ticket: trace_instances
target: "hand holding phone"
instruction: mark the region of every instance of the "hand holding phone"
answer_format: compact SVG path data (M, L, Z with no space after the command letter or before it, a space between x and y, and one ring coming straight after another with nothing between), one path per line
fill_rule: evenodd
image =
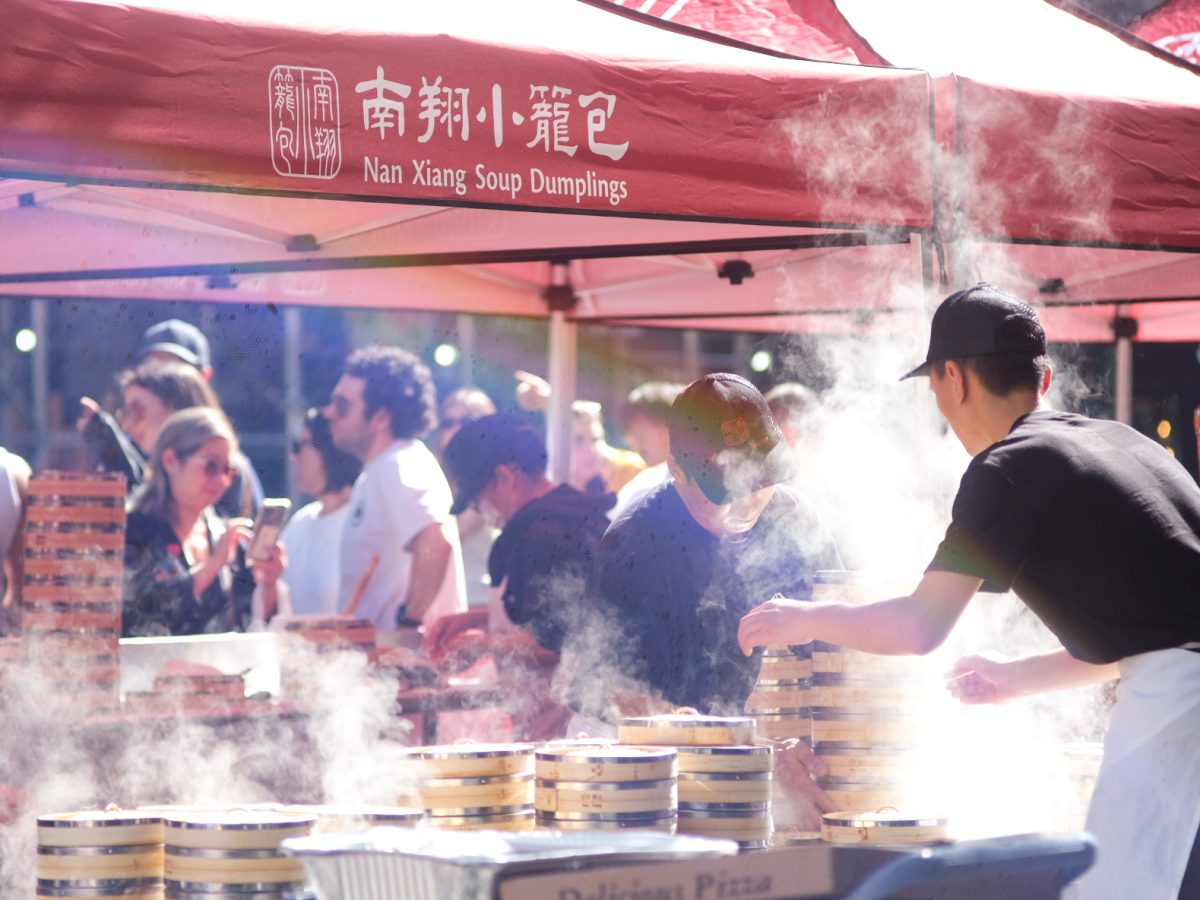
M249 564L269 557L270 550L277 542L291 505L290 499L282 498L265 499L257 515L246 551L246 558Z

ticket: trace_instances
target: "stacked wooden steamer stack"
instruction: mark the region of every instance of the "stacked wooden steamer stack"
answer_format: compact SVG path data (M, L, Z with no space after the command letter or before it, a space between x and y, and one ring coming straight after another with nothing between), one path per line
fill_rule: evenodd
M25 568L22 595L21 626L28 645L28 674L22 698L31 709L53 713L64 710L82 713L116 709L119 704L119 640L121 633L126 480L122 475L82 474L49 471L29 480L25 534Z
M938 843L948 840L948 821L943 818L914 818L895 812L840 812L823 814L822 819L822 837L825 842L843 844L902 845Z
M159 900L163 897L164 837L163 821L160 816L136 811L86 811L39 816L37 820L37 898L120 898L124 900Z
M411 801L425 810L427 824L436 827L463 830L488 829L510 831L525 831L534 827L534 747L529 744L461 744L411 748L403 752L400 804Z
M245 684L241 675L207 674L174 674L156 676L152 692L127 692L124 698L126 707L159 711L222 711L245 702Z
M821 642L812 643L812 731L814 751L829 769L817 782L840 810L858 812L902 808L919 760L915 724L923 697L931 686L925 662L920 658L868 654ZM895 595L894 587L870 580L856 572L820 572L815 581L813 599L852 603L869 602Z
M303 889L307 880L303 864L299 859L284 855L279 847L284 839L309 835L317 822L314 816L287 813L279 810L232 810L216 812L183 812L166 815L163 820L165 848L164 876L167 900L225 900L240 896L257 900L281 900L285 892Z
M770 747L756 745L755 720L749 717L717 717L678 713L669 715L622 719L617 732L621 743L676 747L678 756L678 833L735 840L743 850L765 849L772 831L771 804L773 753Z
M778 740L796 738L811 744L811 710L812 662L809 645L792 647L782 645L764 647L757 684L745 703L745 714L755 719L757 734L761 737Z
M563 830L608 830L631 829L652 830L675 833L677 811L677 756L675 748L601 745L583 746L558 746L539 747L535 755L535 805L538 826Z

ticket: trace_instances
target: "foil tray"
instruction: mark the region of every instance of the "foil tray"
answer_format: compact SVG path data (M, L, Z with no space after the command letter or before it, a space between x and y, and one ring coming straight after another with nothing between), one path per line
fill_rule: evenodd
M678 860L734 856L738 845L732 841L641 831L601 832L537 831L517 834L492 831L449 831L430 828L406 829L378 827L359 832L286 839L282 845L283 853L302 859L319 900L492 900L499 880L512 875L574 870L641 861Z

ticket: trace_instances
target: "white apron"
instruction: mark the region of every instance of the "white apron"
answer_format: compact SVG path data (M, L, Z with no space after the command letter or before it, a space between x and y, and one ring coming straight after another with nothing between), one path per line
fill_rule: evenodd
M1175 648L1126 658L1119 663L1121 677L1086 827L1099 841L1095 865L1079 880L1070 896L1079 900L1175 900L1200 821L1200 653Z

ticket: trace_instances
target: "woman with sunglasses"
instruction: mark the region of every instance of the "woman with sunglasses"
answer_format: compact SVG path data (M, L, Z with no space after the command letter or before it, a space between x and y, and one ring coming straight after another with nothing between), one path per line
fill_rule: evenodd
M238 518L223 522L212 509L233 478L237 440L226 418L214 409L198 407L171 414L160 428L144 481L130 500L126 532L123 626L125 636L155 636L242 631L250 624L255 582L240 553L240 542L250 535L251 520ZM282 565L277 553L262 566L264 578L273 584ZM273 607L274 597L264 599Z
M292 451L297 485L302 493L315 499L292 515L283 531L280 542L288 549L290 564L284 580L287 600L281 602L281 612L299 615L325 615L338 613L339 589L339 564L341 533L349 513L349 503L354 483L362 468L357 458L340 450L333 444L329 424L319 409L311 408L306 413L300 439L293 442Z

